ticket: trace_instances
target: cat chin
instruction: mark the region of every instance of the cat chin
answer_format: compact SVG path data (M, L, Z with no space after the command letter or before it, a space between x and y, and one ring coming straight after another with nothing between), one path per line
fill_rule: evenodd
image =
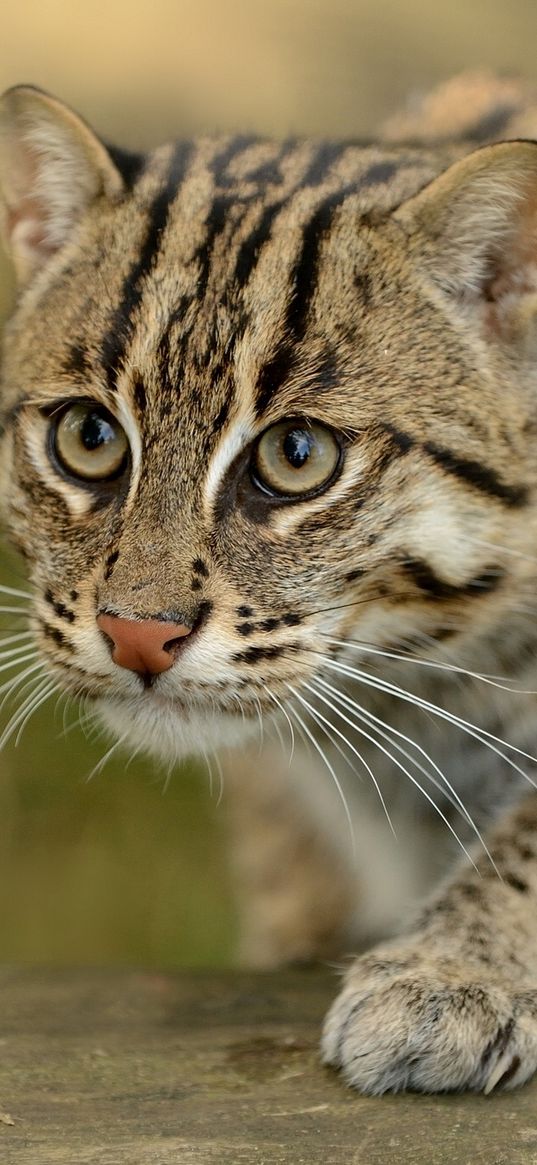
M178 712L170 707L144 707L143 701L137 700L112 702L108 699L97 702L97 709L105 728L120 740L125 751L144 752L169 763L179 761L188 756L202 756L224 747L236 747L257 736L259 731L259 722L230 714L201 711Z

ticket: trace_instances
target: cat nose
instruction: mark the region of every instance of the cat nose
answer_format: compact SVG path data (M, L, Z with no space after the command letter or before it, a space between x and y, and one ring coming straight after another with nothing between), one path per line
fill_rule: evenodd
M154 676L171 668L175 660L176 648L180 646L180 641L190 634L192 628L182 624L173 623L157 619L133 620L105 614L97 616L97 624L100 629L113 643L112 658L117 665L144 675Z

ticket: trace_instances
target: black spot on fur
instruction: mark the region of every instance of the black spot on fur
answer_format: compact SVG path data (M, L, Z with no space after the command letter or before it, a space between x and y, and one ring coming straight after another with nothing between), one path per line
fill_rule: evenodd
M254 613L253 609L249 606L245 605L241 605L236 609L236 613L239 617L244 618L248 618L253 617Z
M77 601L79 597L79 593L75 590L70 590L70 595L71 601L75 602Z
M74 650L73 646L60 629L55 628L44 622L41 623L42 629L45 636L55 642L57 646L61 647L72 653Z
M200 558L196 558L192 564L192 569L198 574L199 574L205 578L209 577L209 571L204 561Z
M259 623L259 629L266 632L270 632L276 629L280 626L280 619L272 617L264 620Z
M350 582L357 580L363 577L365 573L364 569L356 568L349 572L345 576L345 581Z
M198 578L193 578L191 582L191 591L198 591L202 589L202 581Z
M44 594L45 601L52 607L57 616L70 623L74 622L76 618L75 613L71 610L61 601L55 599L50 589L47 589Z
M503 881L514 889L520 893L527 893L529 889L528 884L524 881L512 874L503 875Z
M253 646L242 652L235 653L233 656L233 662L242 663L255 664L264 660L270 660L275 659L282 655L286 649L286 646L271 645L273 646L263 647ZM287 650L291 646L287 644Z
M254 632L256 628L255 624L248 622L247 622L237 625L236 629L238 633L245 637L249 636Z
M286 612L282 617L282 622L287 626L295 626L299 625L302 621L302 616L295 612Z

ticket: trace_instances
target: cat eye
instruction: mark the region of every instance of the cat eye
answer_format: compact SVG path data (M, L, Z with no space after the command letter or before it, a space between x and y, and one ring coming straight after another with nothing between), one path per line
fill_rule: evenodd
M125 468L128 460L129 444L123 428L110 412L96 403L76 402L64 408L51 432L53 453L59 465L71 475L86 482L107 481L119 476Z
M273 425L261 436L255 448L251 465L251 472L255 484L274 495L289 498L314 494L327 486L333 480L341 460L341 448L332 431L315 421L289 420Z

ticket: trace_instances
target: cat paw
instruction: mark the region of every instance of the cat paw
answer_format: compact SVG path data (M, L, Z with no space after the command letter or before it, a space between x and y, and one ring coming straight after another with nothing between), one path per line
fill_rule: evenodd
M322 1043L323 1062L341 1070L347 1082L364 1093L377 1094L407 1090L433 1092L468 1089L489 1093L496 1088L513 1087L526 1081L537 1068L537 990L514 991L503 981L488 978L478 969L451 960L430 958L409 950L391 950L385 959L379 951L358 959L346 977L346 984L327 1015Z

